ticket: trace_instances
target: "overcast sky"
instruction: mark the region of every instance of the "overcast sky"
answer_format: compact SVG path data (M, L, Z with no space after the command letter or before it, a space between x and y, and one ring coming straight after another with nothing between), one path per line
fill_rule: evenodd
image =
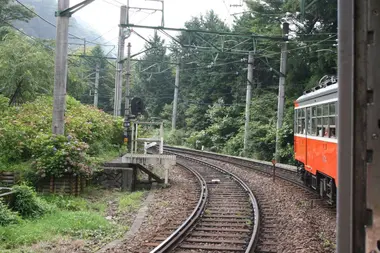
M165 27L183 28L186 21L190 20L192 16L198 16L202 13L203 14L212 9L219 15L221 19L226 21L228 24L232 24L233 18L231 14L240 12L244 9L237 7L232 7L229 5L240 4L243 0L164 0L165 8ZM74 14L74 17L82 20L89 24L102 35L103 39L109 44L117 44L118 31L118 27L120 16L120 6L127 3L127 0L95 0L94 2ZM130 10L130 23L143 25L158 26L161 24L161 12L152 13L152 11L142 11ZM130 0L130 7L140 7L161 9L161 2L150 1L146 0ZM132 46L132 53L140 52L145 42L133 34L125 43L131 42ZM133 28L139 33L147 37L153 35L153 30L143 29L139 29ZM71 0L69 5L73 6L83 0ZM162 35L167 41L171 40L163 35ZM174 36L177 33L169 33Z

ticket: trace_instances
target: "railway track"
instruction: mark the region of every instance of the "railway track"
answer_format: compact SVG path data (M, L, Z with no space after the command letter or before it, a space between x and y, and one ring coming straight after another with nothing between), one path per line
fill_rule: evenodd
M254 195L246 184L240 179L233 174L207 162L191 157L185 155L181 155L178 162L193 172L197 177L201 186L199 200L193 212L186 221L173 232L170 236L150 252L152 253L167 252L252 252L256 245L258 236L260 215L258 205Z
M273 166L266 163L260 163L239 158L236 157L226 156L220 154L212 153L208 153L200 151L165 146L165 151L174 152L191 155L193 156L202 157L228 163L242 167L255 170L260 173L264 174L268 176L273 176ZM297 171L284 168L276 166L275 171L275 176L298 186L302 188L307 189L301 179Z

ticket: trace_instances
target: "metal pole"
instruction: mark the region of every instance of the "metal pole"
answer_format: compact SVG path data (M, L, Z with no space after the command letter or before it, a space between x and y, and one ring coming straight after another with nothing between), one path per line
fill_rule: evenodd
M127 70L126 71L126 86L125 103L124 124L124 137L128 139L130 138L131 140L128 141L128 149L132 152L132 138L133 138L132 134L133 134L130 129L130 78L131 74L130 72L131 52L131 43L128 43L127 55L126 66Z
M127 0L127 8L126 6L127 10L126 19L126 23L128 26L129 22L129 14L130 6L130 2L131 1Z
M97 63L96 64L96 70L95 85L94 102L94 107L98 107L98 95L99 79L99 71L100 67L99 65L101 64Z
M174 94L173 107L172 124L172 130L173 132L176 128L177 109L178 97L179 82L180 68L180 60L178 56L178 58L176 68L175 86Z
M120 116L121 114L121 98L122 76L123 64L121 61L124 57L124 29L122 26L126 21L127 10L126 6L121 6L120 13L120 23L119 30L118 47L118 51L116 69L115 82L115 86L114 107L114 116Z
M58 15L57 19L56 40L55 70L54 91L53 115L52 124L52 130L53 134L62 135L64 134L64 115L66 103L65 96L66 98L67 71L67 63L68 41L69 15L59 16L60 12L68 8L70 4L68 0L58 0Z
M285 98L285 76L286 72L287 56L288 53L287 48L287 41L289 29L289 24L287 23L283 23L283 35L285 39L281 46L281 51L280 72L279 82L278 101L277 118L276 133L276 137L275 158L278 163L279 161L279 151L280 147L279 136L279 132L282 127L283 121L284 108Z
M134 149L136 154L137 153L137 149L138 141L137 143L138 133L138 128L139 126L136 122L135 133L135 144Z
M379 1L359 0L339 1L338 9L338 23L343 24L339 28L338 78L339 82L338 93L339 97L338 146L338 174L337 237L337 253L380 253L380 200L379 196L380 188L380 149L379 140L380 132L379 128L380 102L380 74L378 70L380 49L379 41L380 37L380 19L378 12L380 5Z
M134 150L134 137L135 125L133 122L132 126L131 135L130 134L131 138L131 141L129 143L131 148L130 149L130 153L133 154Z
M163 28L164 26L164 0L162 0L162 19L161 24Z
M248 61L247 80L247 86L246 101L245 120L244 139L244 148L243 152L244 156L247 156L247 151L248 137L249 129L250 113L251 93L252 86L253 80L253 71L254 57L254 53L255 52L251 51L249 52Z
M84 55L86 55L86 38L84 38Z
M160 125L160 147L159 154L162 155L163 153L163 147L164 131L164 127L162 122Z

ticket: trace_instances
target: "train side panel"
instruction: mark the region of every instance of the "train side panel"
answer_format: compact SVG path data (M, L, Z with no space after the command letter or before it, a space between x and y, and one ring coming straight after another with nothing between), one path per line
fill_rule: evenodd
M307 136L307 146L306 157L305 169L314 175L318 172L328 176L334 179L337 186L338 186L337 175L337 141L333 139L329 139L327 140L323 138L319 139L315 137Z
M307 138L296 135L294 135L294 144L295 158L296 160L301 162L304 164L306 164L306 139Z

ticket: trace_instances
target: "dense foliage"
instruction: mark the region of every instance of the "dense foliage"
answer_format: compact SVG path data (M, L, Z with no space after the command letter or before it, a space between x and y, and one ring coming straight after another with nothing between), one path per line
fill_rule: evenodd
M258 38L254 41L238 37L223 37L204 34L198 35L182 32L170 46L169 51L164 39L155 34L146 43L147 50L138 63L133 66L132 87L132 96L142 97L146 105L146 116L151 118L160 116L168 128L171 120L176 63L180 62L180 82L177 130L167 135L171 143L238 155L242 155L243 145L245 101L247 78L247 51L255 51L253 90L251 105L247 156L267 160L272 159L275 148L277 101L281 41ZM66 132L64 137L54 137L50 133L53 73L54 43L28 38L12 30L2 27L0 42L0 99L0 169L8 168L31 159L35 160L34 167L41 175L50 174L59 175L66 170L87 175L91 174L87 166L91 164L92 158L121 140L121 122L98 110L78 103L93 104L95 67L100 65L99 108L108 112L112 111L113 105L115 69L106 59L102 48L98 46L87 49L88 58L69 57L67 91L72 98L68 99L66 118ZM321 77L327 74L336 74L336 56L335 51L337 27L336 1L321 0L310 6L303 17L295 13L300 10L299 0L269 0L265 1L246 1L248 12L236 17L234 24L230 27L212 11L202 16L194 17L185 24L186 28L225 32L246 32L270 36L281 36L281 23L287 20L291 25L286 82L286 107L283 126L280 132L281 162L293 163L293 101L306 89L316 85ZM6 0L0 12L0 18L5 15L2 9L13 8L11 20L27 21L32 17L24 12L14 14L18 9ZM241 51L220 50L221 40L225 41L223 47ZM84 53L78 48L77 54Z
M2 202L0 200L0 226L4 226L12 224L16 224L20 222L21 219L18 213L13 211L6 205Z
M157 116L158 110L169 129L172 115L172 101L174 86L175 64L180 58L180 84L177 129L166 136L171 144L184 145L237 155L243 155L244 118L247 75L247 59L248 51L255 51L254 62L254 78L251 105L247 156L267 160L272 159L275 151L278 83L279 79L281 41L259 38L254 41L238 37L222 37L204 34L196 35L192 33L182 32L171 45L171 67L167 65L168 57L156 52L164 52L163 39L156 36L146 44L146 49L155 46L155 54L148 53L142 58L148 62L143 62L135 75L134 94L141 96L148 105L147 113L152 117ZM319 0L309 8L303 17L296 13L300 11L299 0L280 1L276 0L267 1L246 1L248 12L237 17L234 24L229 28L212 10L203 16L194 17L185 24L185 28L225 32L247 32L270 36L282 36L281 24L286 20L290 25L288 52L288 64L286 78L286 104L283 127L280 131L280 153L281 162L294 164L293 151L293 102L304 90L317 85L320 78L326 75L336 75L337 66L335 53L337 26L337 1ZM237 49L241 52L220 51L221 45L220 41L224 41L224 47Z
M10 205L13 210L18 213L24 218L37 218L42 216L46 213L52 209L47 202L37 196L35 190L30 187L26 185L18 185L13 187L13 195L12 201Z
M0 135L0 170L7 170L13 164L19 164L25 161L33 161L33 167L40 176L53 175L59 176L66 172L72 172L87 176L91 174L90 164L91 156L96 156L102 153L118 147L122 138L122 122L96 108L84 105L69 96L67 100L66 119L66 136L54 136L50 134L51 130L52 114L52 98L48 96L43 96L38 98L34 101L25 103L18 107L8 107L8 99L0 95Z

